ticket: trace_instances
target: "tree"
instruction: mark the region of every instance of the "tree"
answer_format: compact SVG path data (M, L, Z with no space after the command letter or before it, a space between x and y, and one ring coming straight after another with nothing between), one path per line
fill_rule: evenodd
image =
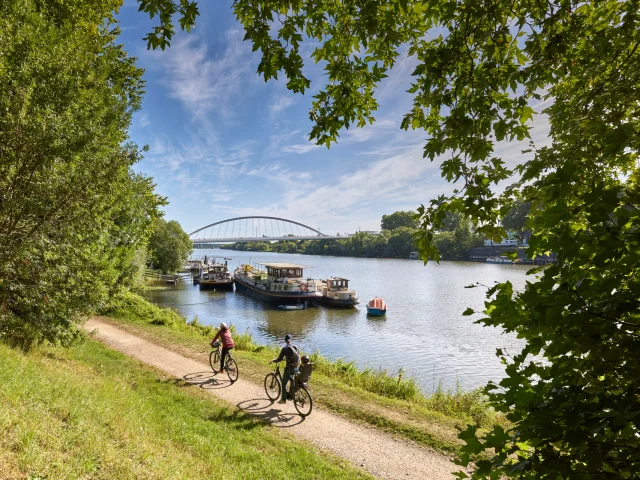
M176 272L184 265L190 254L193 248L193 244L189 236L182 228L178 222L174 220L168 222L162 218L158 218L155 222L154 228L149 240L149 255L154 266L161 269L163 273Z
M531 230L527 228L527 222L529 213L531 206L531 202L526 202L516 201L502 220L503 227L507 230L516 232L521 243L526 244L531 233Z
M407 258L414 247L414 238L415 230L408 227L399 227L391 232L388 241L389 246L392 250L392 256L402 258Z
M422 259L440 258L434 241L448 211L472 219L478 233L498 241L506 233L500 222L517 200L531 202L529 256L557 251L557 264L536 271L523 292L515 292L509 281L490 287L482 322L515 333L527 343L523 351L513 357L498 351L506 365L506 379L488 389L493 405L513 422L507 431L498 426L480 438L472 426L462 435L468 442L460 463L466 464L471 456L488 449L489 459L478 460L474 478L633 478L640 469L640 413L638 352L640 333L640 174L637 163L640 146L640 37L638 0L564 1L460 1L280 2L237 0L233 7L249 41L263 54L257 71L267 80L283 72L290 90L303 93L311 84L304 74L300 48L305 36L316 43L312 59L324 63L329 82L315 97L309 116L314 124L309 138L327 146L337 139L340 129L374 122L375 89L403 50L416 59L412 88L414 107L403 117L402 128L423 129L428 136L423 154L432 161L439 161L443 177L458 185L450 196L442 195L418 209L422 224L418 244ZM550 125L550 144L531 147L513 169L496 154L496 142L529 139L535 105L539 101ZM167 19L160 16L160 47L170 40ZM140 0L149 7L160 0ZM184 14L186 26L196 17ZM543 355L545 362L536 362L534 355Z
M405 227L415 229L418 227L418 221L416 217L416 213L412 211L398 211L394 213L389 215L383 215L382 217L381 226L382 230L394 230L401 227Z
M104 304L114 292L135 282L136 251L146 242L150 224L164 200L153 193L153 184L145 177L131 173L130 167L141 158L139 149L128 141L127 132L133 112L139 108L143 85L141 71L115 40L118 33L112 12L118 7L119 1L40 2L33 0L7 0L0 3L0 185L0 339L26 349L41 342L70 342L76 337L76 324L83 316Z
M482 245L482 239L472 231L470 219L465 219L461 214L448 214L445 218L444 228L433 237L439 252L445 260L469 260L471 248Z

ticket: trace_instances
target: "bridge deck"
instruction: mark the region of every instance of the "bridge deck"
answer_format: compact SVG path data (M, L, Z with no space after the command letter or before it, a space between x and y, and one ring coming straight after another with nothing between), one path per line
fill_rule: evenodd
M245 237L223 238L211 238L193 239L193 244L212 243L221 243L223 242L238 243L270 241L283 241L290 240L288 241L309 240L333 240L342 239L348 237L328 236L282 236L280 237Z

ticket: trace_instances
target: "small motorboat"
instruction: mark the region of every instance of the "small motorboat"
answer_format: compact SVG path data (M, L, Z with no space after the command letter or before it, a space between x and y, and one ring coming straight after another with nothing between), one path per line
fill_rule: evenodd
M289 305L278 305L277 308L283 310L301 310L307 308L307 304L305 301L303 304Z
M387 310L387 307L383 299L378 297L376 297L369 302L368 302L366 306L368 314L380 316L385 315Z

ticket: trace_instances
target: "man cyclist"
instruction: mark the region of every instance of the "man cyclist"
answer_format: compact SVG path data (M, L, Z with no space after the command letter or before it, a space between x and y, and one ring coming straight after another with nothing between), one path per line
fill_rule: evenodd
M213 371L216 373L223 371L224 363L226 357L229 353L230 350L234 347L234 343L231 334L230 330L226 324L223 321L220 325L220 329L215 336L211 342L212 347L216 340L220 338L222 345L222 349L220 359L220 371Z
M289 381L293 381L292 376L297 373L300 362L299 348L292 344L292 337L290 334L286 334L284 338L286 345L281 350L279 357L271 361L270 363L276 363L286 359L286 365L283 372L283 381L282 397L278 404L286 404L287 394L287 386Z

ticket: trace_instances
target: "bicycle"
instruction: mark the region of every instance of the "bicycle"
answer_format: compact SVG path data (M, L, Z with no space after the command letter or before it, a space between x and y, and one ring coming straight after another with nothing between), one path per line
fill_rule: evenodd
M297 412L304 417L308 416L311 412L313 407L313 400L307 383L311 373L311 364L303 365L305 372L300 372L293 375L293 380L286 398L292 399ZM282 376L280 372L279 363L277 363L275 370L266 375L264 383L266 393L268 398L273 401L277 400L281 396L282 390Z
M239 373L238 367L236 362L231 356L231 352L229 351L225 359L223 370L225 370L232 384L238 379ZM209 358L209 362L211 367L214 372L216 371L216 367L219 367L220 363L221 347L220 342L216 341L211 346L215 349L210 352Z

